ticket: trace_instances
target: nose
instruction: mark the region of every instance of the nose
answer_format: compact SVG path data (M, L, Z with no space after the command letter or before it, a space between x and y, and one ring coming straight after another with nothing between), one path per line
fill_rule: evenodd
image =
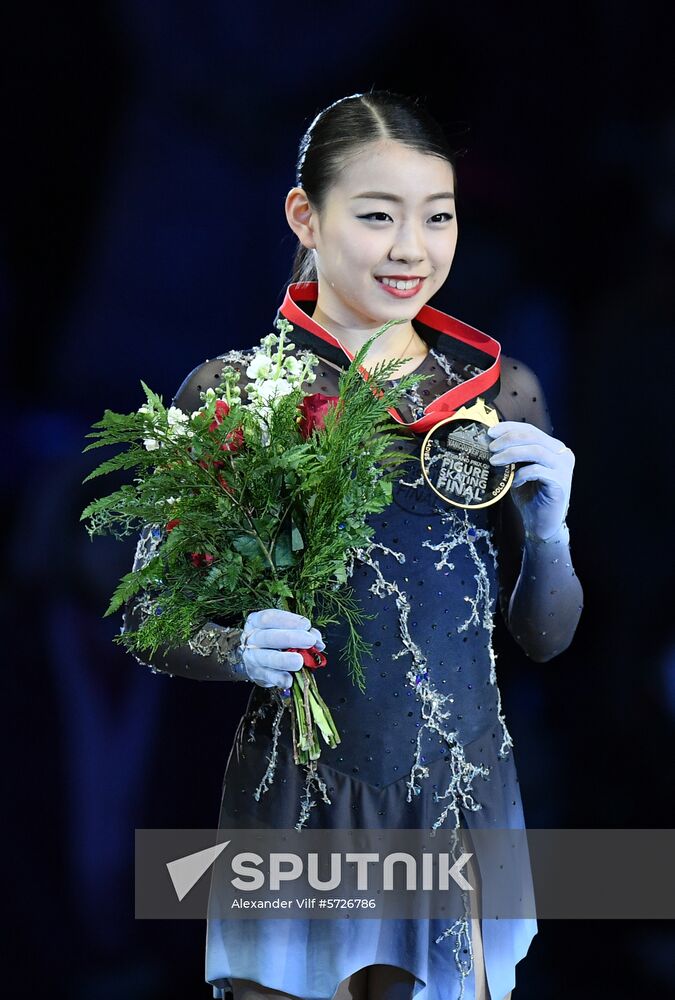
M403 261L407 263L418 263L425 259L426 255L423 241L418 228L414 223L400 225L395 234L395 238L389 253L389 259L393 261Z

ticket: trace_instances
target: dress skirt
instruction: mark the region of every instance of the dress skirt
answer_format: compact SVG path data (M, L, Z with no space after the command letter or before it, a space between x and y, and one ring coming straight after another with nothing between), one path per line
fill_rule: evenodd
M230 1000L232 978L245 979L309 1000L331 1000L342 981L368 964L388 964L405 969L415 977L414 1000L475 1000L475 978L469 941L443 932L449 922L437 919L393 919L215 918L215 908L207 921L206 981L213 986L213 998ZM300 806L304 801L304 829L431 829L442 807L433 797L448 785L448 757L431 762L423 790L408 801L407 775L380 788L318 761L315 770L331 803L316 787L308 794L305 769L294 763L292 747L261 732L245 740L247 715L240 721L225 772L219 822L220 829L297 829ZM525 829L513 751L500 758L496 731L490 729L463 747L466 757L488 765L490 777L478 776L473 787L477 810L459 804L459 825L471 829ZM537 929L536 918L500 919L496 917L481 920L486 978L492 1000L502 1000L515 985L515 966L526 954ZM534 902L529 855L519 839L518 856L504 860L523 899ZM260 784L273 756L275 763L273 781ZM450 812L442 828L458 825ZM474 856L480 869L479 845ZM211 901L216 897L212 874Z

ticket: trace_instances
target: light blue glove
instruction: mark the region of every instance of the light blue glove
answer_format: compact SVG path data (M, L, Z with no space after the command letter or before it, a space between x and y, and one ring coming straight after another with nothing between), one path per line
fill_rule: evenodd
M512 483L512 498L520 513L527 538L543 541L556 538L561 530L566 530L565 519L569 506L575 455L562 441L551 436L535 426L525 422L504 421L488 428L487 433L492 439L489 447L491 454L489 461L492 465L519 464Z
M240 642L241 661L249 679L263 687L280 687L288 693L293 682L291 671L295 672L303 666L303 659L300 653L283 651L291 647L307 649L315 645L321 652L325 647L320 631L313 627L307 618L281 609L268 608L264 610L250 613L245 622Z

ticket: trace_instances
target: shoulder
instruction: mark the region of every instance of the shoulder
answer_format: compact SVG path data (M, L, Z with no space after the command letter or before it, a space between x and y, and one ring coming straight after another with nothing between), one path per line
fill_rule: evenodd
M216 388L220 383L223 368L227 365L238 371L240 376L240 383L244 386L245 380L242 375L253 357L254 348L244 350L234 349L198 364L183 380L173 398L173 404L187 413L192 413L203 404L199 394L209 388Z
M509 356L502 355L500 371L500 391L494 402L503 419L529 422L548 433L551 431L551 421L542 384L533 369L520 360Z

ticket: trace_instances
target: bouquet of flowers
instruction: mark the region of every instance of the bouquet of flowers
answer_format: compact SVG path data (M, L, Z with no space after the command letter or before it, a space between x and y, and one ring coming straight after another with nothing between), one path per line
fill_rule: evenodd
M123 414L107 410L86 437L95 439L84 451L105 446L127 446L93 470L84 481L118 470L135 469L133 482L89 504L81 514L90 536L109 533L121 540L149 525L162 540L148 564L121 577L104 617L115 612L142 590L152 611L137 630L123 632L113 640L136 652L184 644L209 621L219 616L242 623L250 612L270 605L296 612L321 627L340 618L348 623L349 637L341 657L347 660L352 681L365 691L361 656L372 648L360 638L359 625L366 617L348 584L347 567L352 553L368 544L373 531L366 515L380 512L390 503L396 467L411 458L390 447L398 432L387 412L409 388L430 376L404 375L396 385L386 383L406 359L381 362L363 377L360 368L373 341L400 319L385 324L360 350L339 379L339 396L306 395L301 386L313 383L319 359L308 350L293 356L292 325L281 316L276 323L279 333L263 337L246 370L247 403L242 403L238 371L225 365L219 387L201 392L202 405L190 415L175 406L168 406L141 380L147 401L135 412ZM317 688L314 671L327 662L323 654L300 650L306 665L294 673L290 696L295 763L320 757L318 730L330 748L341 742L333 719Z

